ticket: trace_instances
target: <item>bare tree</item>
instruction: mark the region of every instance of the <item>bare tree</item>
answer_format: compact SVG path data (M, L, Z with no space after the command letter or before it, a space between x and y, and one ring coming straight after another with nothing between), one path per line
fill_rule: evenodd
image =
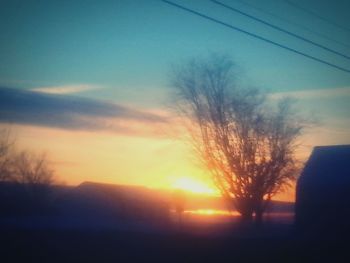
M54 173L50 166L49 162L45 154L38 155L31 152L26 151L22 151L14 156L11 166L12 168L12 181L20 184L24 189L26 198L25 203L30 213L35 213L35 211L40 211L41 213L45 211L49 211L52 203L52 186L54 177Z
M25 184L36 184L49 185L53 183L54 174L49 164L47 157L44 153L38 155L28 151L24 151L17 153L14 148L15 144L15 140L13 138L9 129L0 130L0 181L8 181L20 183Z
M23 151L19 152L15 151L15 141L12 136L9 129L0 130L0 182L5 182L2 188L0 204L2 212L31 214L39 212L44 213L53 211L52 200L52 185L54 181L54 172L51 167L49 160L45 154L37 154L27 151Z
M280 100L275 107L270 106L266 97L259 90L250 88L241 88L235 83L234 64L228 57L213 55L209 59L201 60L192 60L173 71L172 85L175 89L176 109L191 124L187 126L191 136L191 142L203 163L211 173L213 181L225 199L233 203L244 220L248 221L252 220L254 214L256 223L261 223L263 214L270 199L292 180L295 179L297 166L295 156L296 140L300 134L302 127L293 114L289 100Z
M7 181L11 179L11 171L10 167L11 163L11 159L12 149L14 144L14 140L12 139L10 135L10 131L7 129L2 129L4 130L0 130L0 181Z
M16 182L24 184L35 185L35 184L40 185L51 185L53 182L53 171L50 167L47 158L45 154L36 155L27 151L22 151L14 157L12 163L13 171L13 177Z

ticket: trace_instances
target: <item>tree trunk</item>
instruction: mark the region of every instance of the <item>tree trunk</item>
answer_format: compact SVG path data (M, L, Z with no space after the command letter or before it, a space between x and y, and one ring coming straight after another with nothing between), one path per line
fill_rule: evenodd
M253 214L248 212L249 213L241 213L241 223L245 224L249 224L252 223L253 219Z
M263 214L265 210L266 206L266 200L263 199L263 197L260 197L260 198L256 200L255 208L254 211L255 215L254 222L257 227L261 227L263 223Z
M261 227L263 223L263 210L261 209L257 209L257 211L255 211L255 224L257 227Z

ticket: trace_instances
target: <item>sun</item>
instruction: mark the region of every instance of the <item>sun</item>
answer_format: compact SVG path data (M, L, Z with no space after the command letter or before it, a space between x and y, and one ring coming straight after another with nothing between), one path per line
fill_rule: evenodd
M172 188L177 189L179 189L192 192L194 193L207 194L211 195L215 194L215 190L204 183L194 179L187 177L182 177L177 179L176 179L172 185Z

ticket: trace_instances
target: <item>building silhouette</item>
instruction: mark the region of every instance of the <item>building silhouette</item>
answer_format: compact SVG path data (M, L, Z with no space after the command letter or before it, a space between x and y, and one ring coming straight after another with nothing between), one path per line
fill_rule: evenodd
M307 235L338 238L347 235L350 231L350 159L350 145L337 145L335 146L319 146L315 147L306 164L297 183L296 192L295 217L296 226L300 233Z

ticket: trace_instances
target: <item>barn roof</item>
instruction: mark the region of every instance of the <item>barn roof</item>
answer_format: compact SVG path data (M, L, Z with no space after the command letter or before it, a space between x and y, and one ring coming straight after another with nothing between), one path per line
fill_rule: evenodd
M315 147L310 157L305 166L301 176L302 181L308 182L312 181L314 183L316 181L320 183L324 182L331 183L350 183L350 145L335 145L331 146L319 146Z

